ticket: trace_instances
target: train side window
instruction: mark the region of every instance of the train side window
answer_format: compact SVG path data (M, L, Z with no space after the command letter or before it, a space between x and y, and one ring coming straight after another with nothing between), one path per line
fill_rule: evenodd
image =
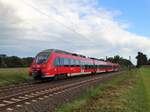
M60 58L60 66L64 66L64 58Z
M85 62L85 69L88 69L88 64L89 63Z
M90 68L89 67L89 63L87 61L86 65L86 69Z
M75 61L74 59L75 65L75 67L77 67L77 63L78 64L76 59Z
M88 69L90 69L90 63L88 61Z
M83 68L86 69L86 62L83 62Z
M77 60L77 65L79 68L80 64L80 60Z
M70 59L66 58L64 58L64 66L68 67L70 64Z
M70 65L71 61L72 60L68 58L68 68Z
M77 60L75 60L75 66L78 67L79 65L79 61Z
M87 69L87 63L85 61L84 64L85 69Z
M91 64L92 69L94 69L94 63Z
M90 64L90 68L92 69L93 68L93 64L91 62Z
M87 67L86 62L84 62L84 65L83 65L86 70L86 65Z
M68 66L71 66L71 59L68 58Z
M70 59L70 65L72 68L72 59Z
M59 66L61 64L59 62L59 58L55 58L54 63L55 66Z
M88 69L90 69L90 63L88 61Z
M82 67L84 65L85 64L81 61L80 63Z
M89 68L91 69L92 68L92 64L90 62L89 64Z
M71 67L75 66L74 65L74 60L72 59L71 58L70 63Z
M66 58L64 58L64 66L67 66L68 64L68 59Z
M93 67L93 63L90 64L91 69L95 68Z
M76 62L73 58L73 62L72 66L74 67L76 64Z
M75 68L76 64L76 60L73 60L73 65Z
M84 70L85 67L85 63L83 62L81 62L81 65Z
M91 63L89 63L88 66L89 70L91 67Z

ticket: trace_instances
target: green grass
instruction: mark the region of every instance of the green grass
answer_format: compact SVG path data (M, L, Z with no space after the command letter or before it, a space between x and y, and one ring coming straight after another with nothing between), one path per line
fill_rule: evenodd
M119 75L119 76L113 78L113 79L91 88L86 92L85 91L85 95L76 100L66 104L61 107L56 109L55 111L58 112L86 112L88 111L93 112L91 111L98 112L149 112L148 98L149 98L149 103L150 101L150 91L150 76L147 75L150 73L150 72L149 68L143 68L139 70L137 70L135 69L131 71L128 71Z
M140 76L142 79L145 91L145 94L144 94L146 97L148 101L149 112L150 112L150 67L143 67L145 68L141 68L139 71Z
M7 68L3 69L0 69L0 86L5 85L12 84L16 84L28 81L30 78L28 75L28 68Z

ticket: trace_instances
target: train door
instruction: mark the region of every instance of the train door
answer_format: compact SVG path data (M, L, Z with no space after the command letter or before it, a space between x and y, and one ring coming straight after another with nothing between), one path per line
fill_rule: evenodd
M58 70L60 66L60 62L59 57L56 57L54 63L54 67L55 65L54 72L55 70L54 74L57 75L59 74L59 70Z
M57 67L57 70L60 75L64 74L65 72L64 60L65 59L60 57L58 58L59 60L59 67Z
M94 64L93 70L94 68L94 72L95 74L97 70L97 66L94 60L93 61L93 66Z
M56 76L57 75L62 74L64 69L62 68L64 67L63 64L63 59L59 57L55 58L55 68L56 66L55 71Z
M54 58L53 62L52 66L53 64L52 74L55 76L57 73L58 61L57 57L55 58Z
M85 62L80 61L80 68L81 74L84 74L85 72Z
M80 67L81 71L80 69L81 73L84 73L84 63L82 62L80 62Z

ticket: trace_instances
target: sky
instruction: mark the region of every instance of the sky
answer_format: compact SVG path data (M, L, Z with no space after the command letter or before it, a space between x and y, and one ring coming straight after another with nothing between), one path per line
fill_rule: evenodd
M132 61L135 65L137 52L140 51L146 54L150 58L150 31L149 33L150 25L150 12L150 0L107 0L109 1L103 0L42 0L0 0L0 54L15 55L23 57L30 56L34 56L42 50L55 48L85 55L90 57L101 58L105 58L106 56L110 56L119 55L127 59L131 56Z
M120 20L121 21L129 22L131 25L128 30L129 31L133 33L138 33L136 34L145 36L150 37L149 27L150 25L150 21L149 23L150 17L150 13L148 13L150 10L150 0L107 0L109 1L103 0L99 0L100 7L101 6L106 8L104 9L111 10L120 10L122 13L123 14L119 17L118 17Z

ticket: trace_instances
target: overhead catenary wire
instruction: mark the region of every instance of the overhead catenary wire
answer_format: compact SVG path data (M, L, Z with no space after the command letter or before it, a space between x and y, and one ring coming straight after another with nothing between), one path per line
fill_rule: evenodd
M33 6L33 5L29 3L24 0L22 0L26 6L27 6L33 9L40 14L41 14L49 18L57 23L61 25L67 29L71 31L79 36L84 38L89 42L88 45L89 46L93 47L95 44L94 42L89 39L89 38L82 34L77 32L78 31L74 31L76 30L71 28L70 27L65 25L65 24L61 22L56 19L55 19L51 16L43 11L38 9L38 8ZM67 41L63 39L59 38L60 40L66 42L64 43L69 43L67 44L71 46L68 46L72 48L72 50L76 48L77 47L72 47L74 46L70 45L70 43L67 39Z
M24 4L25 4L29 7L33 9L39 13L45 16L46 16L54 21L59 24L66 28L74 33L75 33L80 36L85 38L90 41L92 41L87 38L87 37L80 33L68 26L61 22L56 19L53 18L53 17L46 13L41 10L40 10L36 7L35 7L29 3L24 0L22 0Z

